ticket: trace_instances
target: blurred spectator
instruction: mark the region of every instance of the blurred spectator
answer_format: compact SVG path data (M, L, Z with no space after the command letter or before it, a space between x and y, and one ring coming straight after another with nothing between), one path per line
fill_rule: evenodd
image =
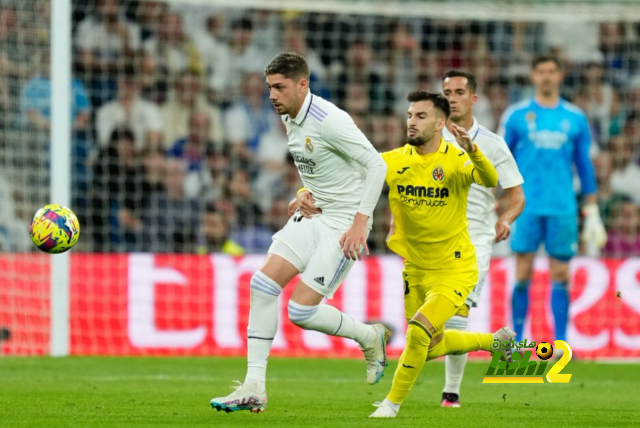
M31 241L29 235L28 223L18 217L10 183L4 174L0 170L0 200L3 202L0 205L0 252L7 252L26 251L31 248Z
M145 147L152 147L159 146L162 141L162 116L158 107L154 104L141 98L135 68L129 64L119 76L118 85L118 95L117 99L104 105L97 112L96 123L98 138L101 146L105 146L115 128L125 126L131 129L135 136L135 149L139 150Z
M279 167L288 153L288 149L282 123L269 100L265 89L264 76L259 73L250 73L244 76L242 84L243 98L234 104L227 112L225 118L227 137L233 148L233 155L248 160L255 160L265 167L269 168L269 162L276 162L275 169Z
M164 176L164 191L151 192L145 205L142 217L143 229L143 238L140 249L144 251L165 252L196 252L196 235L199 228L199 223L204 209L202 201L187 197L184 190L187 165L182 159L167 159L165 163Z
M162 1L144 0L146 1L139 2L136 11L135 10L136 19L140 26L140 34L141 42L143 43L155 36L160 30L162 23L162 17L168 10L168 4Z
M79 24L75 35L74 46L78 53L77 64L86 74L85 76L91 83L92 105L99 106L113 97L116 73L120 72L120 65L122 61L133 55L141 46L139 26L127 20L120 8L119 0L96 0L96 14L88 16Z
M640 216L639 207L630 202L620 202L614 209L612 224L609 230L607 243L603 250L603 256L621 258L636 257L640 256L640 235L638 231L640 230Z
M262 209L252 200L252 191L250 179L246 171L240 169L232 172L227 189L227 200L231 202L234 207L237 214L236 222L239 228L248 227L262 223Z
M229 150L228 145L221 148L217 146L210 146L207 153L207 165L210 181L206 188L203 196L206 201L221 201L225 196L231 170L231 164L229 156Z
M21 90L20 101L21 118L20 123L32 132L40 133L45 141L49 141L49 134L51 122L51 81L49 75L49 55L42 57L41 71L28 81ZM89 119L89 100L86 89L80 80L73 78L71 82L71 112L72 134L72 178L74 185L84 187L89 176L87 164L90 150L86 132Z
M608 140L610 123L613 105L616 94L612 86L604 80L605 76L604 68L602 64L597 62L590 62L583 68L583 85L581 90L586 98L585 112L590 122L591 127L593 131L593 138L600 144Z
M638 160L638 155L640 155L640 110L635 110L629 112L625 120L625 126L624 124L623 134L629 142L630 146L631 155L634 159Z
M214 144L219 146L224 143L224 137L221 113L219 108L208 103L202 91L202 88L198 76L191 72L184 72L177 80L174 88L169 95L168 101L162 108L164 139L164 143L168 145L174 144L176 140L185 136L188 132L190 116L196 111L207 115L209 120L209 134L208 139Z
M389 42L383 51L386 56L387 78L388 85L392 88L396 102L392 110L402 115L406 113L406 95L416 87L416 83L419 59L421 54L420 45L417 39L410 31L409 27L406 23L396 21L389 24Z
M383 114L389 110L394 103L393 93L389 87L385 85L381 74L373 68L373 53L370 46L360 38L354 42L347 52L346 61L343 72L338 76L337 81L338 88L335 91L337 104L342 108L348 111L347 106L350 94L349 89L351 85L360 85L368 91L368 105L366 111L375 114Z
M209 89L213 91L213 99L218 100L222 99L225 88L230 78L229 73L231 71L229 65L230 57L229 48L226 43L226 39L222 39L221 29L224 18L222 14L209 16L206 20L205 29L194 34L193 38L201 56L205 62L205 74Z
M164 189L164 179L165 163L166 159L165 152L162 148L158 147L154 148L147 148L142 150L141 155L141 160L144 177L144 184L149 192L161 191Z
M241 256L245 252L244 248L229 238L230 230L229 222L225 217L223 213L216 209L214 205L209 204L202 215L198 239L198 253L202 254L215 253L221 253L236 256Z
M264 65L271 59L257 48L254 42L253 29L253 22L247 18L243 18L236 21L232 24L231 36L229 48L229 58L227 62L228 69L226 73L227 79L222 96L223 102L230 103L238 100L241 94L244 76L249 73L262 73Z
M32 75L34 63L44 56L39 50L34 50L34 46L29 46L28 50L25 45L25 29L18 27L18 16L16 10L12 7L3 3L0 7L0 114L0 130L9 128L14 122L14 112L17 108L17 101L23 80Z
M555 49L559 57L563 59L568 65L576 63L578 64L583 63L602 60L603 56L598 48L599 42L599 27L597 23L593 22L581 22L577 21L569 25L561 21L545 22L545 30L544 39L546 40L548 48Z
M618 86L627 86L630 77L629 61L628 54L634 50L627 36L626 31L625 24L618 22L611 22L609 23L603 23L599 25L599 48L603 55L604 61L607 67L607 78L614 84Z
M613 171L611 177L611 186L614 192L629 196L636 204L640 204L640 166L634 162L632 155L633 154L632 147L629 141L625 136L622 135L612 138L609 144L609 149L612 159Z
M607 228L610 224L612 207L622 201L628 201L631 199L624 194L616 193L611 184L611 178L613 170L613 166L611 154L607 151L603 151L596 156L593 160L594 169L598 187L597 196L599 209L602 220Z
M135 136L131 130L124 128L119 128L112 131L108 144L100 150L93 169L93 179L89 189L89 208L87 213L88 221L84 221L91 229L92 240L96 251L109 251L121 249L130 249L135 242L142 225L140 218L143 197L148 193L143 184L143 178L135 155L134 142Z
M210 175L207 169L207 153L210 151L213 144L209 139L211 126L209 116L205 113L194 111L189 120L189 127L187 136L176 141L173 146L168 149L167 156L170 158L180 159L186 162L187 166L187 171L185 181L185 195L190 198L195 198L203 195L211 181Z
M276 199L271 205L265 216L265 224L256 224L240 228L236 228L231 235L234 241L244 248L247 253L266 253L271 245L273 235L281 229L286 223L288 219L288 201L284 199Z
M183 26L182 16L178 13L166 11L161 17L161 24L157 33L146 40L143 46L146 55L151 56L161 75L168 81L168 85L172 85L175 81L179 74L185 71L189 71L199 76L204 75L205 69L205 62L195 44L185 32Z
M312 93L326 99L330 99L331 95L329 90L325 83L327 78L328 73L318 54L307 45L305 33L296 22L288 22L285 26L282 36L282 51L290 51L295 52L305 57L310 68L309 86ZM274 56L278 53L277 51Z

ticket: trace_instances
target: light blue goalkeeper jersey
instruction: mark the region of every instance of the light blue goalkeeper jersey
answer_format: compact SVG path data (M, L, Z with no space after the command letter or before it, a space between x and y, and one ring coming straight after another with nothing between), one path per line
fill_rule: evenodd
M577 211L577 204L573 181L574 175L574 164L580 179L582 195L596 192L596 184L593 167L589 155L591 140L589 126L585 115L579 108L562 99L557 106L552 108L541 107L533 98L516 104L506 110L501 121L500 133L504 138L513 154L524 180L523 187L526 199L524 214L546 216L557 216L574 215Z

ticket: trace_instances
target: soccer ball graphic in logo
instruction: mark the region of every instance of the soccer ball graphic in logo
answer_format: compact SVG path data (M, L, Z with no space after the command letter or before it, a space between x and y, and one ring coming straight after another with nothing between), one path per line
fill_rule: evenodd
M79 238L80 232L80 226L77 218L73 211L66 207L60 205L50 204L39 209L36 213L30 225L30 235L33 242L41 251L52 254L58 254L67 251L73 247Z
M542 360L548 360L553 354L553 347L550 343L546 342L541 342L537 344L536 349L536 355Z

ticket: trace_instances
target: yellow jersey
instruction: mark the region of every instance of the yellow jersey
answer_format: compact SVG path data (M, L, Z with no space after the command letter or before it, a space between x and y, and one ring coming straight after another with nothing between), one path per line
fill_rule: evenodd
M475 249L471 242L467 229L469 224L466 215L468 193L472 183L477 183L487 187L496 187L498 180L498 174L493 166L476 146L476 152L468 153L441 139L439 148L436 152L421 156L414 147L408 144L403 147L381 154L388 166L386 180L389 187L389 201L394 220L395 230L388 243L389 248L404 258L406 262L423 269L467 269L476 265Z

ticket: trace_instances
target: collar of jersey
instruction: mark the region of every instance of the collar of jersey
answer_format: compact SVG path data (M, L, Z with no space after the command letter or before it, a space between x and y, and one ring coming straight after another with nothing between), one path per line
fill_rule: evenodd
M310 106L311 106L313 98L313 96L309 90L302 105L302 106L298 114L295 118L290 117L290 120L298 125L304 121L308 114Z
M441 137L440 143L439 147L437 151L441 153L446 153L447 151L447 143L444 138L445 137ZM436 152L425 155L422 155L416 151L412 145L411 148L411 154L414 154L420 157L432 155Z
M468 131L468 133L471 137L471 140L474 141L479 131L479 125L475 117L472 117L473 122L471 127ZM448 128L448 127L444 126L446 127L443 130L443 137L447 142L451 142L455 141L455 138Z

